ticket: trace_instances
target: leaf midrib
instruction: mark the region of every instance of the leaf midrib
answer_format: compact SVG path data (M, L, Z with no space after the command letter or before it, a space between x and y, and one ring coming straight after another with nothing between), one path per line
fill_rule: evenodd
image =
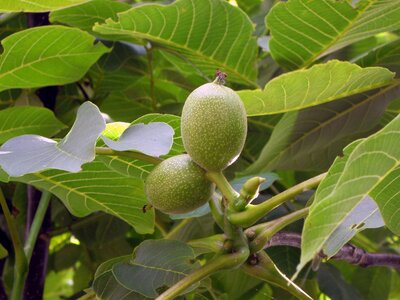
M105 24L100 24L96 23L93 28L93 31L99 32L95 29L104 27L106 30L115 31L117 35L123 35L117 32L123 32L130 36L134 38L138 37L142 39L147 39L151 40L152 39L157 41L162 44L166 44L170 46L175 48L182 49L190 53L193 53L201 59L205 60L211 64L217 64L223 67L224 70L234 74L240 78L245 82L253 87L257 87L257 84L237 71L224 63L218 62L220 61L210 59L210 58L197 50L185 47L181 45L166 39L159 38L158 36L142 33L136 31L132 31L120 28L115 28L106 25L113 24L117 24L111 19L107 19ZM113 23L107 23L107 21L111 22Z
M372 96L367 98L367 99L368 100L362 101L337 114L325 121L321 123L310 131L303 135L302 135L292 143L286 148L279 152L279 154L269 161L268 165L280 158L284 153L288 151L292 148L295 147L293 146L309 136L316 131L323 127L327 124L352 111L352 110L357 108L371 101L380 95L397 86L400 85L400 81L395 84L391 85L388 87L380 91Z
M368 8L372 6L372 4L375 4L377 0L373 0L361 10L359 10L357 15L339 35L329 43L322 49L317 53L316 53L306 61L300 66L297 68L301 69L305 69L309 67L315 60L324 55L324 53L328 50L336 43L342 38L352 29L354 25Z

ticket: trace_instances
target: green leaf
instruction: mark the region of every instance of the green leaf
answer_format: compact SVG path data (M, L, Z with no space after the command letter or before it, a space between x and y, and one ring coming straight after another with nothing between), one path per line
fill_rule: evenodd
M320 290L331 299L350 300L361 300L363 299L358 293L356 289L345 280L339 270L333 266L329 264L322 264L319 270L317 275L318 283Z
M289 69L293 69L307 67L320 57L335 51L355 42L382 32L393 31L400 29L400 0L361 0L354 9L348 1L341 1L323 0L319 1L297 0L291 0L287 2L279 2L266 17L267 27L271 30L270 50L273 57L279 64Z
M0 245L0 259L2 259L8 256L8 252L6 248L5 249L1 243Z
M11 180L30 184L40 189L48 190L60 199L72 214L78 217L83 217L97 211L101 211L115 216L123 220L135 228L138 233L144 234L153 232L154 220L154 212L150 210L143 214L142 207L148 203L144 194L144 186L142 181L134 178L130 178L119 174L111 170L101 162L96 161L83 165L83 170L78 173L70 173L56 170L52 170L26 175L22 177L13 177Z
M141 294L147 297L154 298L158 295L157 289L166 286L170 287L198 267L193 249L184 243L173 240L146 240L139 245L134 251L133 260L128 263L120 263L113 266L113 273L118 281L124 286Z
M250 166L246 172L254 174L259 172L277 169L282 170L327 170L337 155L341 154L343 148L351 141L366 136L376 129L388 103L400 95L400 88L398 84L388 87L357 95L341 100L320 105L299 111L286 113L275 127L268 142L264 147L258 159Z
M356 61L354 62L362 67L371 66L379 66L387 68L397 73L397 75L400 71L400 39L399 39L379 47L370 52Z
M383 216L384 216L385 222L388 228L393 232L400 235L400 211L398 197L398 192L400 188L400 166L394 170L384 178L381 181L370 193L370 196L377 202Z
M178 52L185 57L205 74L214 74L216 68L220 68L229 74L231 81L239 82L255 86L256 70L255 64L257 52L256 40L252 35L253 29L251 21L246 14L225 1L217 0L192 1L188 0L178 0L172 4L164 6L158 5L147 5L136 7L118 14L118 22L108 19L105 24L95 24L94 31L103 35L108 35L110 39L129 41L140 39L146 40ZM174 22L167 21L174 20Z
M48 137L52 136L66 126L56 118L51 110L45 108L35 107L24 107L14 107L6 109L0 111L0 122L1 126L0 131L0 144L14 137L24 134L37 134Z
M374 197L373 192L382 182L386 182L400 166L400 116L398 116L383 129L367 138L353 143L344 150L344 157L335 161L326 177L318 188L314 202L311 207L309 215L306 219L303 231L302 244L302 253L301 262L298 270L314 257L323 247L328 239L353 210L370 193L379 207L385 222L395 233L399 234L399 223L393 224L393 218L399 218L399 210L390 212L385 209L393 199Z
M279 76L267 83L264 90L247 90L239 91L238 93L244 103L247 113L249 116L274 114L301 109L346 97L376 88L384 86L392 82L394 74L386 69L377 67L363 68L351 63L334 60L327 63L316 65L306 70L300 70L292 72Z
M391 286L392 276L392 270L386 267L376 267L372 268L357 268L352 276L352 280L351 282L354 287L358 289L358 290L365 300L385 299L389 299L389 294Z
M51 12L49 16L51 24L56 22L79 28L83 30L91 32L93 25L97 22L104 22L106 19L111 18L115 20L117 17L117 13L127 10L132 7L129 4L121 2L106 0L92 0L88 2L86 0L83 4L74 6Z
M115 277L112 271L113 266L118 263L124 262L128 262L132 256L128 255L114 258L105 262L100 265L96 272L92 287L98 297L102 299L113 299L136 300L142 300L147 299L141 295L123 286Z
M0 12L45 12L50 11L61 8L75 5L86 2L91 0L28 0L2 0L2 2L0 5Z
M94 37L78 29L59 26L44 26L29 29L16 33L2 40L2 45L4 50L0 58L0 91L15 88L31 88L52 85L61 85L76 81L83 77L91 65L95 63L101 55L110 50L100 43L94 44Z

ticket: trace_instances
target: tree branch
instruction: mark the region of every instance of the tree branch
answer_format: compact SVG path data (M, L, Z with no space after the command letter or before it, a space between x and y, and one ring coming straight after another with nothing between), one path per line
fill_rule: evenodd
M369 253L362 249L350 244L346 244L330 259L339 260L345 261L351 264L357 265L361 267L380 266L391 267L396 268L400 270L400 255L389 253ZM280 232L271 237L271 238L265 246L265 248L276 246L287 246L299 248L301 247L301 236L299 233L287 232ZM322 258L326 258L326 255L321 252L319 255Z

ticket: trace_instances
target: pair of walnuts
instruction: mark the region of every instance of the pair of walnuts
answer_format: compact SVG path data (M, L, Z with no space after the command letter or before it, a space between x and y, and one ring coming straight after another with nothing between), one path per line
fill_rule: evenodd
M174 214L187 213L205 204L210 198L215 188L214 184L207 179L206 172L217 172L221 171L234 162L240 154L245 142L247 131L247 121L246 112L240 97L231 89L224 86L224 74L219 73L214 82L205 84L194 90L188 97L183 108L181 122L181 131L183 144L187 153L169 158L157 165L147 178L145 185L145 192L150 203L156 208L165 213Z

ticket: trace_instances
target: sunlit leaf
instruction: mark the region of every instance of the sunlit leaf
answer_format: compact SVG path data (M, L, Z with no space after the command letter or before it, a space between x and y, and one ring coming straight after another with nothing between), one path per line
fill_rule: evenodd
M33 107L14 107L6 109L0 111L0 144L1 144L14 137L24 134L38 134L46 137L50 137L57 133L61 129L65 127L55 116L53 112L45 108Z
M91 1L89 0L2 0L0 7L0 12L45 12L49 11L79 4L84 2Z
M263 90L244 90L237 92L243 101L247 112L248 116L275 114L295 110L297 110L342 98L387 85L392 81L394 74L383 68L376 67L366 68L361 68L354 64L334 60L324 64L316 65L309 69L292 72L279 76L268 82Z
M288 69L307 67L320 57L344 47L350 44L382 32L400 30L400 0L361 0L355 8L347 1L340 1L322 0L318 1L298 0L291 0L287 2L281 2L274 6L266 19L267 25L271 32L270 48L272 55L277 62Z
M93 0L89 1L88 0L79 2L84 2L83 4L58 10L51 12L49 17L51 22L56 23L54 22L65 24L73 27L77 27L86 31L91 31L93 26L97 22L104 22L106 19L111 18L115 20L117 17L117 13L124 11L132 7L131 5L122 2L107 0Z
M303 231L301 263L299 269L312 259L323 247L331 235L366 196L370 194L377 203L385 222L394 233L399 233L399 223L393 224L394 218L399 218L399 210L384 210L395 198L377 197L372 193L381 183L395 177L400 164L400 116L398 116L383 129L367 138L353 143L344 150L344 158L338 158L332 166L326 178L319 187L309 215L306 219Z
M105 24L98 24L94 26L94 31L104 35L108 35L110 39L130 41L138 39L144 39L176 51L183 55L205 74L214 74L216 68L220 68L229 73L230 80L244 83L255 86L256 72L255 63L257 47L256 41L252 34L253 29L250 21L246 14L225 1L217 0L194 1L188 0L178 0L172 4L163 6L157 4L140 6L119 14L117 22L108 18ZM174 22L167 21L174 20Z
M60 199L72 214L78 217L83 217L97 211L101 211L116 216L134 227L137 232L143 234L153 232L154 220L154 214L153 210L149 210L144 213L142 207L148 203L144 191L144 186L142 181L138 179L124 176L110 169L101 162L96 161L83 165L81 173L71 173L63 171L53 170L46 171L39 173L30 174L20 177L13 177L11 180L30 184L40 189L48 190Z
M95 63L101 55L110 50L100 43L94 44L94 37L78 29L59 26L43 26L24 30L7 37L1 42L4 50L0 58L0 91L15 88L29 88L53 85L60 85L73 82L80 79L84 75L91 65Z

